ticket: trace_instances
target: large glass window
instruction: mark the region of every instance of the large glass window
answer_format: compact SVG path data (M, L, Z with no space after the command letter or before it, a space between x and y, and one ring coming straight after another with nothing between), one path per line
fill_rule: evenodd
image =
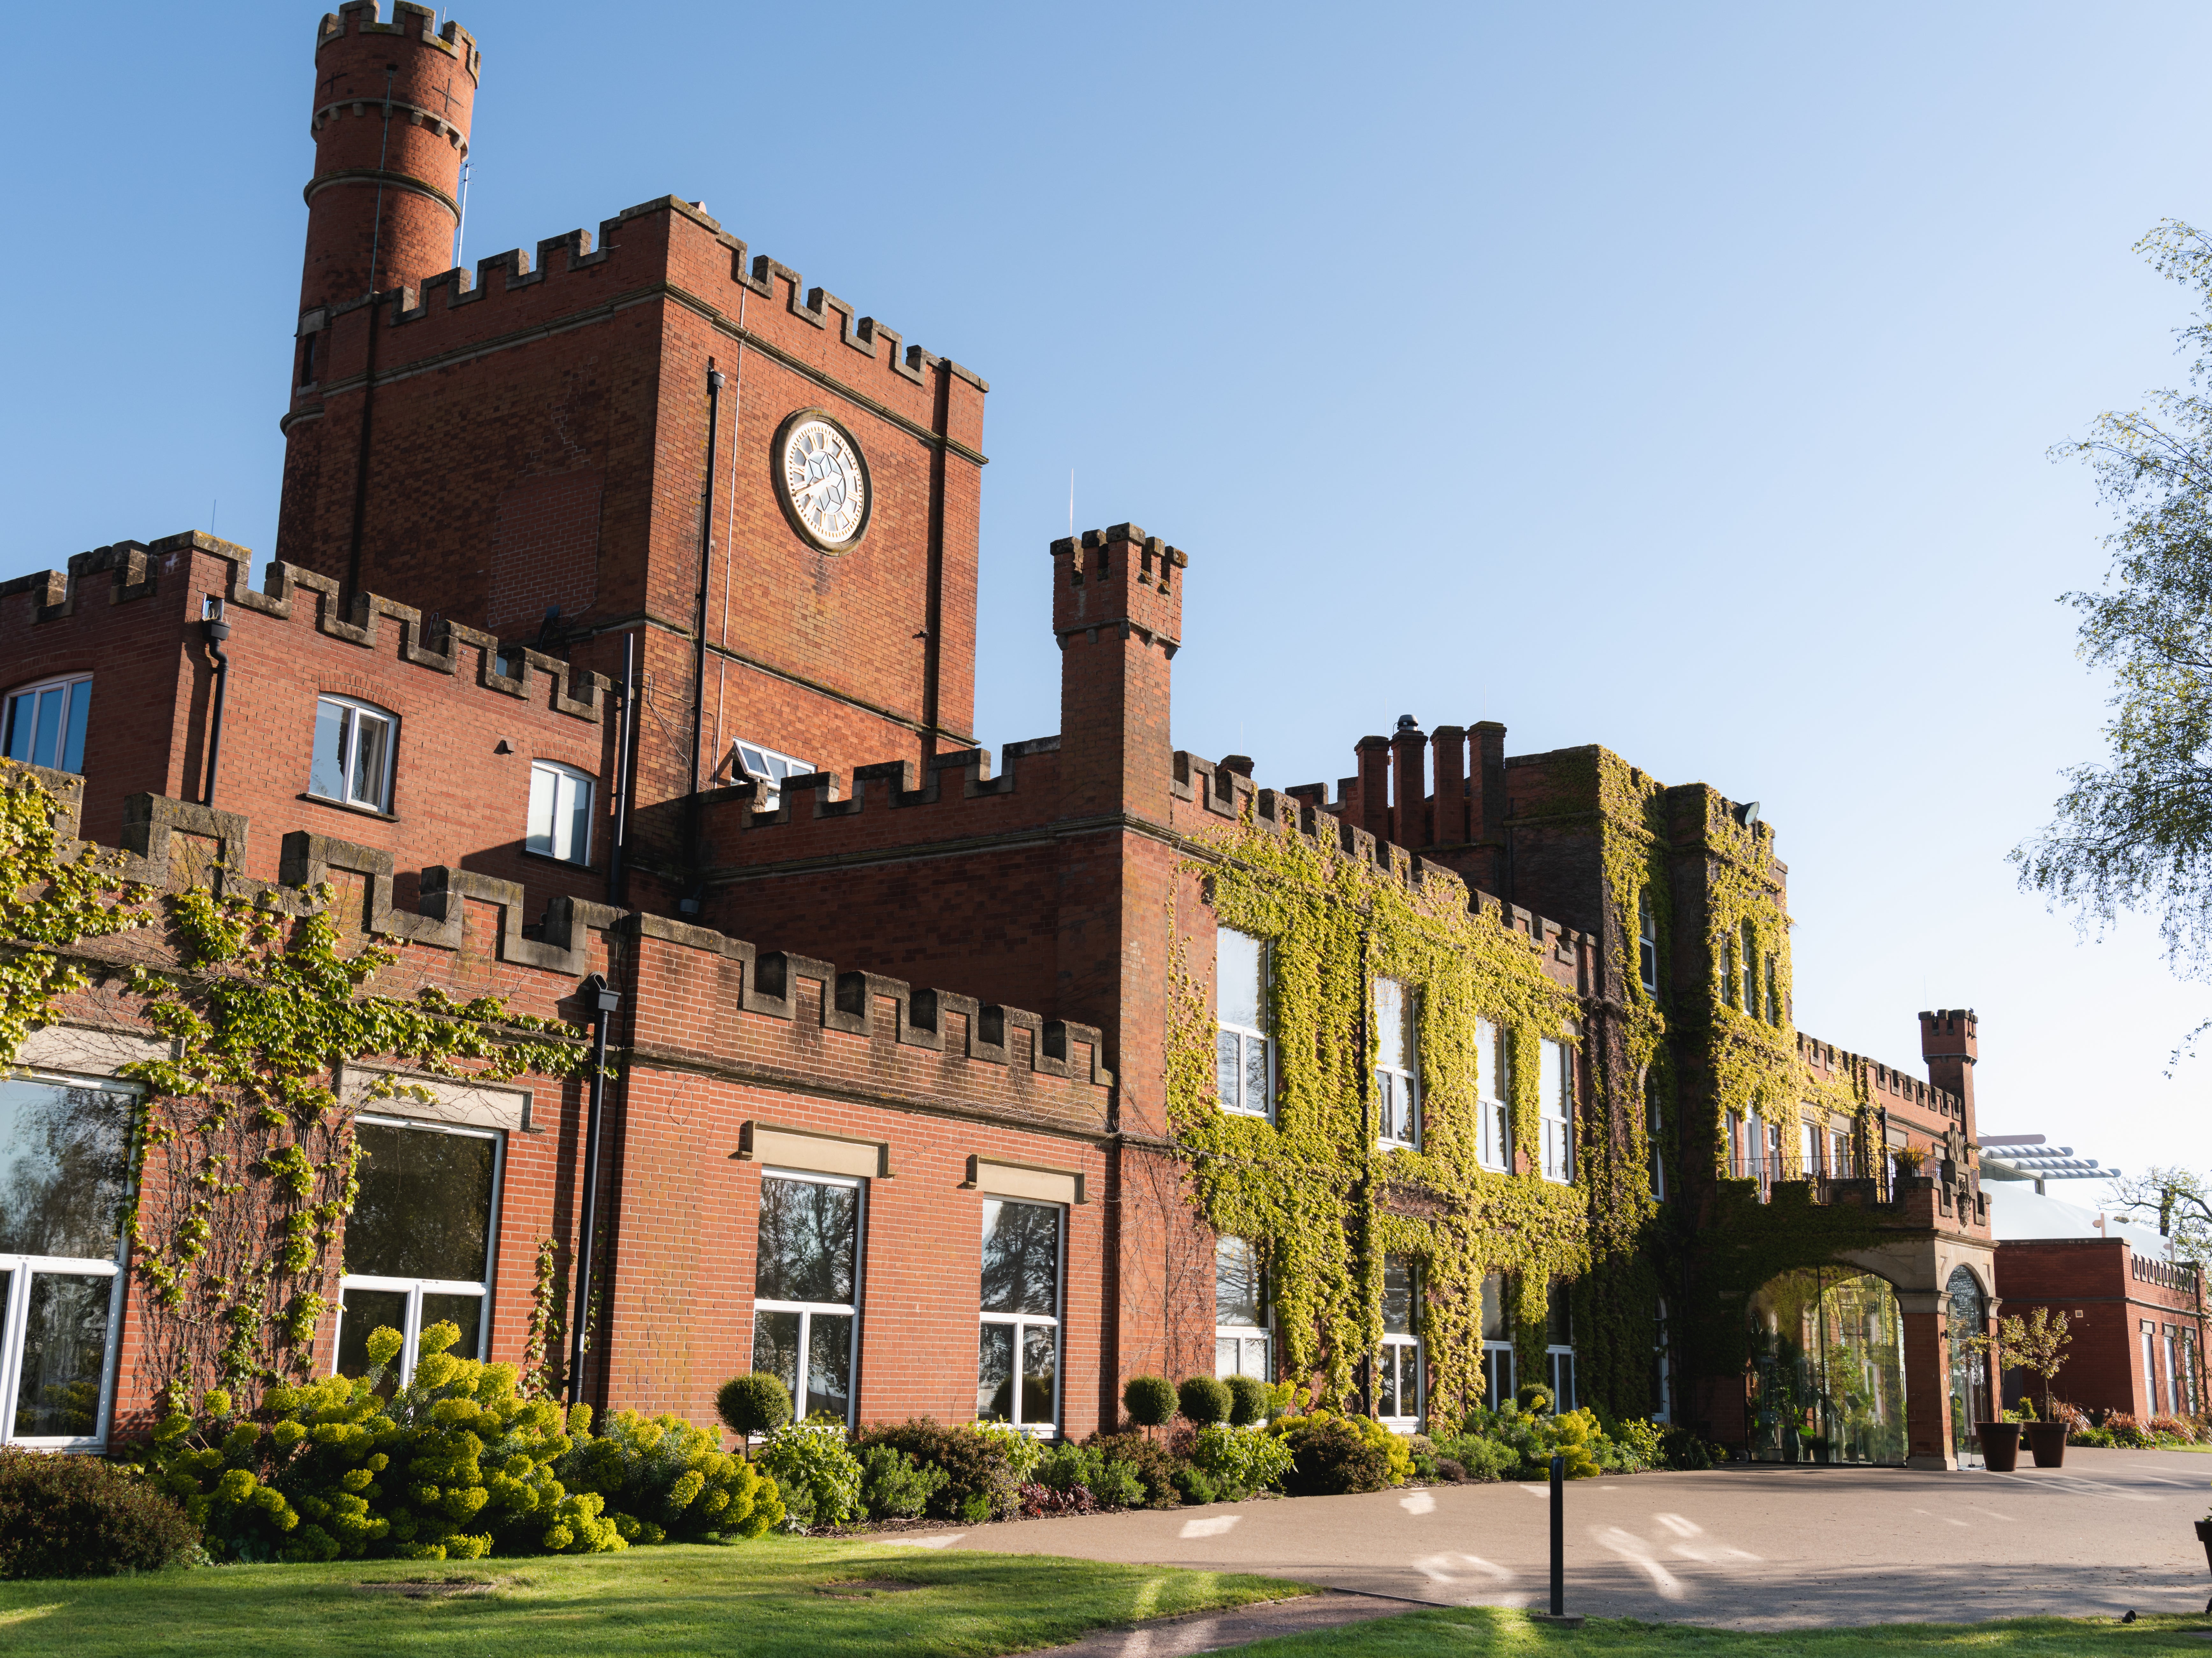
M859 1181L818 1175L774 1172L762 1176L756 1268L753 1369L781 1378L801 1419L820 1411L849 1424L853 1407L853 1379L858 1339L858 1285L863 1196Z
M532 763L526 847L529 851L580 864L588 864L591 853L591 816L594 784L592 777L574 768L551 762L538 761Z
M1672 1421L1673 1382L1668 1305L1664 1298L1659 1298L1656 1309L1654 1363L1654 1406L1650 1419L1665 1424Z
M1420 1102L1417 1029L1418 999L1401 981L1378 977L1373 992L1376 1055L1375 1068L1379 1138L1384 1144L1410 1147L1418 1145Z
M1563 1280L1553 1280L1549 1288L1547 1311L1547 1381L1553 1399L1553 1410L1558 1412L1571 1412L1577 1407L1572 1310L1568 1284Z
M1831 1266L1793 1270L1768 1281L1750 1300L1752 1361L1748 1407L1751 1458L1758 1461L1836 1463L1902 1463L1907 1452L1902 1321L1895 1292L1884 1279Z
M397 717L388 712L350 698L326 695L319 698L309 793L339 803L380 811L389 811L392 760L396 744Z
M1545 1038L1540 1044L1539 1092L1541 1117L1541 1170L1545 1179L1563 1183L1571 1182L1574 1177L1572 1135L1573 1120L1573 1054L1565 1043Z
M1246 1239L1220 1236L1216 1245L1216 1376L1248 1375L1266 1382L1271 1380L1267 1309L1263 1274L1257 1249Z
M106 1439L110 1416L115 1343L119 1325L121 1228L129 1198L132 1095L93 1083L18 1076L0 1082L0 1440L50 1446L96 1446Z
M976 1412L979 1419L1005 1421L1037 1430L1050 1430L1057 1423L1062 1210L1057 1206L992 1199L982 1203L980 1337Z
M393 1385L404 1385L413 1376L421 1329L445 1320L458 1325L461 1338L448 1351L459 1358L485 1357L502 1141L495 1131L364 1116L356 1122L362 1157L359 1168L359 1196L345 1225L336 1373L359 1376L370 1369L366 1340L379 1327L397 1329L404 1339Z
M1493 1272L1486 1276L1481 1287L1481 1324L1486 1400L1493 1409L1512 1402L1516 1391L1513 1314L1508 1301L1508 1280L1501 1274Z
M27 687L9 695L5 706L4 736L0 736L0 750L9 759L70 773L81 773L91 691L89 676L53 680Z
M1755 1019L1759 1015L1759 1006L1758 987L1759 959L1755 931L1747 920L1742 926L1741 970L1740 976L1741 1008L1743 1012Z
M1513 1143L1510 1099L1511 1043L1510 1032L1488 1020L1479 1019L1476 1025L1478 1145L1479 1161L1492 1169L1511 1169Z
M1375 1414L1385 1423L1417 1425L1422 1412L1421 1339L1417 1329L1420 1305L1419 1266L1401 1256L1390 1255L1384 1260L1382 1310L1383 1337L1375 1357Z
M1273 1096L1271 1054L1268 1031L1268 950L1263 940L1224 926L1217 932L1217 1018L1219 1028L1217 1077L1219 1100L1224 1109L1262 1115L1271 1114Z

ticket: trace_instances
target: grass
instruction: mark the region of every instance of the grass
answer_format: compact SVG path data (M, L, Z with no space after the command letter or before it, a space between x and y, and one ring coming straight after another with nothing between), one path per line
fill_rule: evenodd
M1239 1658L1300 1658L1326 1653L1328 1658L1448 1658L1455 1653L1510 1658L1613 1655L1619 1658L1905 1658L1972 1655L1972 1658L2116 1658L2148 1652L2206 1652L2212 1623L2201 1617L2149 1617L2125 1625L2114 1619L2030 1619L1967 1625L1910 1624L1758 1633L1616 1619L1590 1619L1578 1631L1545 1628L1515 1611L1476 1607L1437 1609L1310 1635L1269 1640L1237 1649Z
M660 1658L665 1655L989 1655L1065 1643L1102 1625L1312 1593L1308 1587L1257 1576L980 1552L937 1553L878 1540L771 1537L731 1547L669 1545L609 1555L450 1563L356 1562L320 1566L229 1566L131 1578L0 1583L0 1649L9 1655L204 1654L237 1658L388 1651L532 1658L586 1654ZM418 1579L425 1597L363 1586Z

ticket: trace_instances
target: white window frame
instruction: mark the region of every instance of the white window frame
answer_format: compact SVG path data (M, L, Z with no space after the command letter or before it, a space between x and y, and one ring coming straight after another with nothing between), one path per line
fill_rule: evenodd
M356 1125L398 1128L410 1132L490 1140L495 1143L483 1278L479 1282L430 1279L347 1273L340 1278L340 1305L331 1350L331 1375L337 1374L345 1317L344 1294L350 1288L405 1295L403 1346L396 1359L398 1387L410 1385L418 1361L423 1297L480 1295L483 1304L478 1321L478 1341L473 1352L448 1349L456 1357L484 1359L489 1351L503 1193L506 1135L502 1131L459 1124L434 1123L386 1114L361 1113Z
M108 1260L25 1254L0 1254L0 1271L9 1274L7 1293L0 1303L0 1442L32 1449L98 1453L106 1450L112 1428L121 1342L125 1279L122 1266L127 1247L127 1229L119 1229L116 1254ZM15 1425L32 1278L40 1273L84 1278L104 1277L110 1280L106 1351L100 1364L100 1395L95 1433L89 1436L17 1436ZM137 1096L143 1090L120 1079L23 1068L0 1072L0 1081L17 1081ZM135 1159L136 1145L125 1150Z
M1639 978L1644 990L1656 997L1658 990L1658 957L1656 914L1648 885L1638 889L1638 909Z
M1480 1017L1476 1023L1477 1068L1478 1161L1484 1168L1510 1173L1514 1151L1511 1103L1513 1046L1510 1029Z
M1486 1397L1490 1408L1496 1409L1514 1402L1517 1391L1517 1363L1516 1345L1510 1335L1494 1339L1484 1332L1481 1340ZM1482 1322L1486 1325L1493 1285L1498 1299L1501 1323L1510 1333L1514 1321L1505 1304L1506 1280L1504 1273L1486 1273L1480 1289L1484 1310Z
M1409 1333L1383 1332L1374 1355L1373 1399L1377 1420L1398 1432L1417 1432L1422 1419L1419 1411L1382 1413L1382 1365L1391 1365L1396 1400L1403 1403L1409 1375L1415 1400L1425 1403L1424 1342L1418 1332L1424 1308L1424 1272L1419 1260L1405 1261L1410 1278L1408 1321L1413 1329Z
M88 739L92 677L91 674L53 677L8 690L0 714L0 751L10 758L73 774L82 774L82 744ZM36 756L36 716L40 701L46 693L62 692L62 701L56 728L56 747L51 757L42 761ZM19 739L16 726L27 698L32 725L27 734ZM73 741L78 750L74 756L70 752ZM28 751L18 755L19 746Z
M315 789L314 756L312 746L307 793L314 799L354 808L390 813L400 717L395 712L354 697L327 692L318 695L314 733L319 739L322 710L325 704L343 709L340 756L341 795L330 795ZM363 714L384 721L387 728L381 774L374 800L358 798L353 793L355 766L361 720Z
M753 1296L754 1340L757 1345L758 1315L763 1311L799 1314L800 1319L795 1362L797 1387L793 1400L793 1420L802 1423L808 1415L811 1320L816 1314L850 1317L850 1339L847 1363L848 1388L847 1427L856 1420L859 1400L861 1314L868 1216L868 1184L864 1179L775 1167L763 1167L761 1177L852 1189L856 1192L853 1300L850 1305L775 1299Z
M2160 1414L2156 1367L2156 1327L2154 1321L2139 1321L2142 1355L2143 1363L2145 1393L2149 1406L2146 1415Z
M779 805L781 785L788 776L811 774L816 769L815 763L777 750L747 738L732 738L727 762L738 771L753 779L759 786L754 802L755 810L773 811Z
M1554 1183L1572 1184L1575 1177L1573 1126L1574 1052L1569 1042L1544 1037L1540 1050L1539 1090L1541 1135L1541 1173L1544 1179Z
M1263 1023L1270 1023L1272 982L1272 944L1267 938L1224 926L1217 928L1215 994L1218 1026L1216 1079L1221 1109L1237 1114L1273 1120L1276 1082L1273 1044L1268 1030L1232 1023L1220 1017L1221 938L1231 936L1251 940L1258 947L1258 1011ZM1237 1097L1233 1100L1219 1093L1222 1049L1233 1042L1236 1060ZM1255 1106L1248 1098L1251 1057L1255 1045L1264 1061L1266 1098Z
M1756 1019L1759 1012L1759 993L1757 986L1759 961L1759 953L1755 935L1747 921L1743 927L1743 940L1741 949L1741 1010L1747 1017Z
M979 1309L977 1357L980 1370L981 1327L998 1325L1013 1327L1008 1424L1038 1438L1055 1436L1064 1412L1066 1361L1062 1319L1066 1298L1066 1260L1068 1240L1068 1206L1031 1199L992 1196L984 1199L986 1204L1013 1205L1051 1210L1056 1214L1056 1239L1054 1311L1050 1315L1030 1313L998 1313ZM1035 1423L1023 1417L1022 1361L1029 1328L1050 1328L1054 1349L1053 1414L1049 1421ZM979 1210L977 1284L981 1299L981 1235ZM978 1411L975 1420L989 1420Z
M1553 1414L1562 1414L1578 1407L1571 1304L1565 1279L1554 1279L1547 1291L1546 1365L1546 1385L1552 1394ZM1552 1308L1557 1304L1564 1315L1556 1321L1552 1318ZM1554 1332L1555 1322L1565 1327L1563 1331ZM1564 1334L1565 1339L1555 1339L1556 1334Z
M1665 1161L1663 1154L1663 1121L1660 1102L1655 1090L1650 1069L1648 1065L1642 1074L1641 1087L1645 1110L1650 1194L1655 1202L1664 1202L1667 1198Z
M2166 1414L2182 1415L2182 1402L2177 1385L2176 1348L2176 1327L2161 1322L2160 1347Z
M1778 957L1771 950L1765 957L1765 1023L1778 1025L1782 1023L1781 999L1778 987Z
M1832 1127L1829 1130L1830 1171L1832 1179L1854 1178L1852 1154L1849 1131Z
M1666 1298L1661 1297L1656 1300L1655 1332L1656 1400L1650 1420L1660 1423L1671 1423L1674 1396L1670 1344L1669 1310Z
M585 866L590 865L597 780L592 774L556 761L533 758L524 849L532 853ZM582 832L581 847L574 845L573 832L580 816ZM541 780L544 784L545 832L540 834ZM570 843L563 849L564 835ZM576 805L580 793L580 814Z
M1376 1090L1378 1144L1382 1149L1419 1149L1421 1125L1420 1049L1419 1035L1420 1000L1418 990L1403 981L1378 976L1374 981L1370 998L1376 1035L1374 1077ZM1385 986L1395 990L1411 1068L1383 1063L1381 1055L1389 1051L1383 1035Z
M1808 1120L1801 1120L1800 1178L1808 1181L1816 1180L1825 1174L1825 1149L1826 1132L1825 1126Z
M1217 1376L1224 1380L1233 1375L1249 1375L1266 1383L1273 1381L1272 1310L1267 1295L1265 1269L1258 1266L1256 1247L1249 1240L1222 1234L1216 1240L1216 1296L1217 1313L1215 1361ZM1257 1280L1260 1321L1256 1325L1224 1324L1218 1321L1218 1285L1224 1246L1237 1246L1252 1253L1255 1275ZM1245 1368L1252 1345L1259 1348L1260 1367L1256 1370ZM1232 1344L1235 1363L1224 1366L1223 1343Z

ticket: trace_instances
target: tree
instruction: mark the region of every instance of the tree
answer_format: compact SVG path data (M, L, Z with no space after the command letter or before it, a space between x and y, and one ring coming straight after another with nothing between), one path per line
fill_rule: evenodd
M2142 1175L2124 1177L2112 1182L2110 1207L2121 1212L2156 1218L2161 1234L2169 1239L2173 1259L2203 1265L2212 1264L2212 1182L2185 1168L2157 1165Z
M2185 976L2212 976L2212 238L2180 221L2166 220L2136 245L2155 270L2191 289L2203 308L2177 334L2188 364L2186 389L2153 392L2148 409L2100 414L2087 437L2057 446L2052 454L2086 460L2121 525L2106 542L2114 558L2102 588L2063 596L2081 615L2078 655L2113 677L2106 758L2069 768L2052 823L2010 853L2022 885L2101 926L2129 909L2156 915L2170 963Z
M1999 1341L2006 1361L2013 1366L2033 1372L2043 1380L2044 1419L2053 1419L2052 1382L2063 1366L2071 1339L2068 1314L2038 1306L2027 1319L2008 1315L1999 1321Z

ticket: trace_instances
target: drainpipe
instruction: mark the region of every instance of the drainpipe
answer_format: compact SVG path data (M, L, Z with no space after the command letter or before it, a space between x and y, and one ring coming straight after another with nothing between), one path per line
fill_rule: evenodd
M623 682L617 712L617 749L614 774L614 831L608 872L608 902L617 908L623 906L626 886L624 859L631 783L630 765L634 740L632 717L636 681L635 660L638 634L634 630L625 634Z
M232 631L224 616L223 600L211 596L212 613L204 616L200 626L216 673L210 730L208 758L202 804L210 807L214 805L222 733L228 661L220 647Z
M695 610L695 667L690 793L687 805L687 847L690 890L679 902L680 911L695 915L702 908L703 884L702 816L701 800L705 654L704 623L711 566L712 537L711 528L719 429L719 401L725 378L710 356L708 368L708 423L705 463L705 488L702 510L698 585Z
M610 988L602 975L587 975L581 987L593 1016L593 1050L589 1086L587 1125L581 1208L578 1233L575 1310L573 1321L567 1396L570 1406L580 1402L582 1370L587 1343L592 1266L596 1242L596 1214L608 1023L611 1015L620 1006L620 993Z

